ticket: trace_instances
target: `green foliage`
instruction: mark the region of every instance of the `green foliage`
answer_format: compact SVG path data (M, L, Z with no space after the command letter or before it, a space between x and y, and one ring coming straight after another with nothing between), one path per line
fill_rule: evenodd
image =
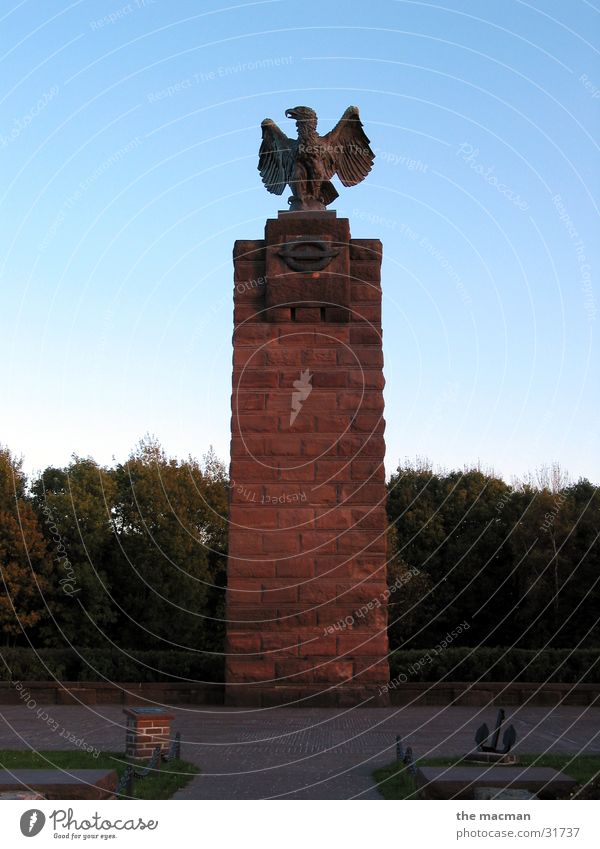
M531 482L510 487L499 478L476 469L436 473L429 466L408 464L399 468L388 484L388 516L391 524L392 558L389 574L391 584L398 570L412 571L415 576L390 601L390 640L392 649L434 645L459 622L467 620L470 626L468 638L471 645L532 647L600 646L598 615L600 608L600 492L586 480L570 485L557 465L541 472L537 486Z
M0 766L7 769L45 769L54 768L63 770L92 769L111 769L116 770L120 779L129 762L122 753L101 752L97 754L78 750L60 751L26 751L0 750ZM155 771L142 780L134 780L132 799L170 799L177 790L187 785L192 778L200 771L196 765L179 759L160 764ZM140 767L140 763L136 762L136 766Z
M111 682L140 682L171 681L218 682L223 680L223 656L218 654L208 654L204 652L150 651L118 652L107 649L82 649L79 654L71 648L61 649L34 649L20 647L3 649L0 653L0 680L25 681L52 681L56 679L67 681L98 681L104 679Z
M600 683L600 652L595 649L580 650L555 649L533 650L478 647L449 647L436 654L433 649L397 650L390 655L390 676L392 681L400 675L405 687L412 681L464 681L529 682Z

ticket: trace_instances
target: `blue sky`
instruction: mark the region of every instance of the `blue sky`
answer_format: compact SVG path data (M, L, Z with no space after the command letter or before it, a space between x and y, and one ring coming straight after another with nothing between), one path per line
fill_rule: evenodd
M256 168L260 121L267 115L285 126L284 109L302 103L317 109L322 133L328 131L349 104L357 104L377 157L371 176L357 188L341 190L336 213L350 218L353 236L382 238L388 473L405 457L425 456L448 468L478 462L509 479L557 459L573 476L600 481L598 167L600 88L600 11L586 0L404 2L262 2L224 6L211 2L27 2L3 4L0 91L1 212L0 251L2 390L0 441L24 457L27 470L67 463L72 451L105 462L124 459L143 433L153 432L171 454L201 456L212 443L220 457L228 458L232 312L232 242L237 238L261 238L265 221L285 205L263 189Z

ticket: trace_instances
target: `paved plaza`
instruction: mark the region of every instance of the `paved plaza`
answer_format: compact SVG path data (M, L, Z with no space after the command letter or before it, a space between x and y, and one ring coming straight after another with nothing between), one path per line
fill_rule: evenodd
M462 754L472 748L475 729L484 721L493 726L495 710L470 707L421 707L330 709L304 709L284 708L245 710L193 705L174 707L173 731L182 732L182 757L197 764L203 771L174 797L186 799L255 799L272 798L321 799L381 799L372 781L372 770L395 759L395 734L401 734L405 745L411 745L416 758ZM44 721L24 705L1 705L0 748L67 749L73 746L65 738L71 733L96 749L118 751L125 749L125 718L122 707L115 705L42 707L52 721ZM526 753L600 753L600 708L565 706L551 708L518 706L508 711L507 721L514 723L518 737L517 750ZM63 737L51 728L57 724L64 730Z

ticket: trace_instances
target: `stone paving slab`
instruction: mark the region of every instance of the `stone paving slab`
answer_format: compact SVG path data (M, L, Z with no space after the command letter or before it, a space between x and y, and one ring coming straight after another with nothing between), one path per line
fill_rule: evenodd
M444 767L421 767L417 769L416 780L417 785L427 798L440 799L451 799L456 798L473 799L476 787L503 788L518 790L527 790L542 797L556 798L568 794L574 789L576 782L568 776L552 768L528 766L523 767L507 766L459 766Z
M67 771L55 769L16 769L12 770L0 769L0 792L36 791L48 799L107 799L113 795L117 787L118 777L115 770L97 769L76 769Z
M395 760L395 734L401 734L405 745L411 745L417 758L462 755L473 748L475 729L484 721L490 722L490 710L474 707L413 706L409 707L341 709L281 708L252 710L180 704L170 709L175 716L171 729L182 733L182 757L198 765L202 771L175 798L215 799L312 798L318 799L381 798L373 784L372 771ZM51 724L38 718L25 704L0 706L0 749L76 749L66 738L72 733L86 745L101 750L124 751L126 720L122 707L115 705L66 706L52 705L42 708L51 717ZM520 707L507 710L507 720L514 724L518 737L516 753L600 753L600 708L571 706L549 707ZM65 732L53 731L51 725Z

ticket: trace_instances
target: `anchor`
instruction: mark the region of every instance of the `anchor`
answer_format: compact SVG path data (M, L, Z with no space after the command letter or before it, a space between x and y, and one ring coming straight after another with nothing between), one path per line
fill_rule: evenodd
M512 724L503 732L502 743L503 748L499 749L498 744L501 729L505 719L505 713L504 709L499 709L496 722L496 726L490 743L490 732L486 723L483 723L478 729L475 735L475 740L477 744L477 750L481 752L497 754L498 755L506 755L514 745L516 740L516 732Z

